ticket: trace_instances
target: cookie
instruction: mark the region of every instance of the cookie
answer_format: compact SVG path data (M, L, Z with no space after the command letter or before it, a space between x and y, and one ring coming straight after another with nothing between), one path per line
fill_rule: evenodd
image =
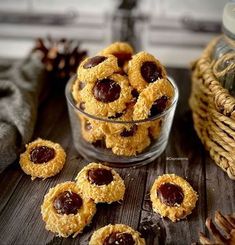
M104 49L100 52L99 51L99 55L106 55L110 54L115 56L118 60L118 65L119 67L123 67L124 65L128 63L128 62L131 58L134 52L133 48L127 43L125 42L116 42L114 43L113 43Z
M196 193L188 182L182 178L173 174L165 174L158 177L155 181L152 187L150 192L150 196L152 203L153 210L157 213L164 217L168 217L171 221L175 222L176 221L184 218L191 213L194 208L195 208L198 197Z
M172 102L174 94L174 89L172 85L168 80L164 79L161 79L151 84L147 87L140 93L136 103L134 107L133 118L135 120L142 120L151 117L153 117L161 113L168 108L169 108Z
M148 130L146 126L144 125L138 124L140 125L133 124L129 124L131 125L129 130L125 129L122 132L107 134L105 140L106 146L107 148L111 148L113 153L117 155L130 156L136 155L141 152L151 144L150 139L148 135Z
M83 115L79 115L80 119L81 126L81 132L84 139L88 142L93 143L99 140L102 140L104 137L105 136L102 130L102 123L104 122L98 122L100 121L93 120Z
M59 173L63 167L65 163L66 158L66 154L62 147L57 143L52 142L48 140L44 140L39 138L38 139L26 145L26 151L20 155L20 159L19 162L22 169L26 174L31 175L31 180L35 179L36 177L45 179L49 177L53 176Z
M166 73L165 69L162 65L159 60L158 60L153 56L152 55L145 52L140 52L135 55L131 59L128 64L128 76L130 83L139 93L144 89L150 84L157 81L159 79L166 78Z
M117 172L111 168L97 163L91 163L83 168L78 174L76 178L76 182L83 192L85 196L93 199L95 203L111 203L117 201L123 200L124 195L125 191L125 187L124 182Z
M101 228L94 232L90 240L89 245L117 245L115 244L123 245L144 245L146 244L144 238L141 238L141 237L140 233L128 226L123 224L119 224L111 225L111 224Z
M148 123L146 123L147 125L150 137L155 140L158 139L159 139L160 135L161 135L162 129L163 120L161 119L158 119L154 120Z
M67 237L73 234L73 237L82 232L83 228L90 223L96 211L96 206L92 199L85 197L82 192L80 188L73 182L68 182L63 183L59 184L49 190L49 192L45 195L43 203L41 207L41 211L42 217L46 224L46 229L52 232L57 234L62 237Z
M82 89L86 86L86 83L81 81L78 79L77 78L72 87L72 94L73 98L77 105L80 104L81 100L82 100L81 97L80 93Z
M82 62L81 63L78 68L77 73L78 79L85 82L89 83L93 83L97 81L97 80L101 80L111 75L116 72L120 71L120 69L118 66L118 61L116 57L112 55L101 55L103 56L99 56L89 57Z
M131 92L131 88L129 85L128 80L123 76L118 74L114 74L102 80L98 80L94 83L87 84L85 88L81 92L82 97L85 102L85 112L98 117L110 117L114 116L118 113L122 113L126 109L126 105L132 98Z

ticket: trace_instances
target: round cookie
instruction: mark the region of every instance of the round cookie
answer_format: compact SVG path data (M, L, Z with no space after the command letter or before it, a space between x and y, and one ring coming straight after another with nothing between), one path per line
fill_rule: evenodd
M158 60L153 56L152 55L145 52L140 52L135 55L132 58L129 62L128 67L128 76L130 83L139 93L150 84L158 80L159 79L166 78L166 73L165 69L162 65L159 60Z
M144 245L146 244L144 238L141 238L141 237L140 233L128 226L123 224L119 224L111 225L111 224L101 228L94 232L90 240L89 245L117 245L115 244L124 245Z
M117 62L118 62L116 57L112 55L101 55L103 56L98 56L90 57L86 58L79 66L77 72L78 79L81 81L84 81L89 83L93 83L97 80L101 80L111 75L116 72L120 71L120 69Z
M124 65L128 63L128 62L131 58L134 52L133 48L127 43L125 42L115 42L108 46L100 52L99 51L99 55L106 55L110 54L115 56L118 60L118 65L119 67L123 67Z
M117 201L123 200L125 191L125 187L124 182L117 172L111 168L97 163L90 163L79 172L76 178L76 182L83 192L85 196L93 199L95 203L105 202L110 203Z
M36 178L36 177L45 179L49 177L53 176L60 172L63 167L65 163L66 158L66 154L62 147L57 143L52 142L48 140L44 140L39 138L38 139L26 145L26 151L20 155L20 159L19 162L22 169L26 174L31 175L32 180Z
M67 237L73 234L73 237L82 232L83 228L90 223L96 211L96 206L92 199L85 197L82 192L80 188L73 182L68 181L57 185L49 190L49 192L45 195L43 203L41 207L41 212L43 220L46 222L46 229L55 233L62 237Z
M104 122L100 122L95 120L93 120L82 115L79 115L80 119L81 127L81 132L84 139L88 142L93 143L99 140L102 140L104 137L105 136L102 130L102 126Z
M122 113L126 109L126 105L132 98L131 92L131 88L129 85L128 80L124 76L117 74L113 74L107 78L100 80L98 80L94 83L87 84L87 85L81 92L82 97L85 102L85 112L98 117L110 117L114 116L118 113Z
M86 83L84 82L82 82L78 79L77 78L72 87L72 94L74 101L75 99L76 104L80 104L81 100L81 96L80 93L82 89L86 86Z
M150 117L156 116L156 115L161 113L165 110L171 105L174 94L174 89L172 85L168 80L164 79L161 79L151 84L147 87L140 93L136 103L134 107L133 118L135 120L142 120L147 118Z
M120 132L112 134L112 133L106 135L105 143L107 148L112 148L112 152L117 155L130 156L137 155L135 154L140 153L151 144L150 139L148 135L148 128L144 125L138 124L140 125L132 124L131 123L130 130L124 129L120 134Z
M154 211L158 213L163 217L167 217L174 222L184 218L191 213L195 206L196 206L196 202L198 198L197 194L188 182L182 178L173 174L165 174L158 177L155 181L151 189L150 194L150 198L152 202L152 206Z
M157 119L148 123L147 124L150 137L155 140L159 138L161 134L162 126L162 119Z

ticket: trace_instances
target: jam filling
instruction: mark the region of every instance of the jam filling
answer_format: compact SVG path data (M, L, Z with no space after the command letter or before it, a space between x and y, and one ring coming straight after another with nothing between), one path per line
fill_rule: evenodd
M64 214L68 215L71 214L77 214L79 208L82 206L83 202L82 198L76 193L68 191L65 191L61 193L55 198L53 205L58 214Z
M30 159L33 163L38 164L46 163L47 162L51 160L55 157L55 150L52 148L45 146L39 146L34 148L33 148L30 153Z
M120 134L120 136L125 137L129 137L133 136L136 132L138 128L137 125L133 125L130 129L131 130L124 129Z
M162 113L166 108L168 99L168 97L164 95L165 96L163 96L155 101L152 106L150 110L150 117L155 116L158 114Z
M158 67L157 66L154 62L151 62L147 61L146 63L145 61L141 67L141 74L144 79L149 83L155 82L157 79L162 78L161 69Z
M135 244L135 242L131 234L127 233L126 233L112 232L114 233L110 233L112 234L110 235L104 240L103 245L133 245Z
M131 53L127 53L121 52L123 53L119 52L121 53L116 52L118 53L113 53L113 54L118 60L118 66L121 67L124 65L125 61L127 61L131 59L132 55Z
M106 57L102 56L93 56L95 57L90 58L83 66L84 69L88 69L96 66L101 63L105 60L106 60Z
M161 202L169 206L176 206L180 205L183 201L184 197L184 195L183 191L181 187L177 185L169 183L165 183L161 185L160 186L157 191L157 195Z
M121 87L117 83L110 79L104 79L96 82L95 86L93 88L93 93L95 98L99 101L105 103L109 103L114 101L118 99L120 95L121 89Z
M88 179L91 184L95 184L100 186L101 185L107 185L113 181L113 176L110 170L99 168L95 168L88 171Z

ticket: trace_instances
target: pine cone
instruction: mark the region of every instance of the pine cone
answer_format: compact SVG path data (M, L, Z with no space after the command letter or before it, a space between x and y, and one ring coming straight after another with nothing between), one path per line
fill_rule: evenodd
M80 63L87 55L87 51L83 50L80 50L79 46L79 42L75 40L68 40L64 39L56 40L49 37L44 39L40 38L37 39L35 46L32 50L32 53L39 53L42 61L45 65L46 69L53 78L60 81L67 82L72 75L76 73L77 68Z
M212 239L207 238L206 235L201 232L199 234L199 239L201 244L219 244L234 245L235 243L235 213L229 215L223 216L219 211L215 211L215 224L213 223L211 218L207 218L206 222L206 226L210 233L212 237ZM221 229L219 231L218 227L219 228Z

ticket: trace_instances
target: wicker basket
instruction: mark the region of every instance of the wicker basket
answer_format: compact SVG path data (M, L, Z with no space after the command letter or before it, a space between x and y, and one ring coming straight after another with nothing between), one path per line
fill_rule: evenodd
M219 166L225 171L231 179L235 179L235 98L230 95L228 91L222 87L214 74L213 69L216 64L211 58L214 47L218 39L213 39L203 52L201 56L194 64L192 68L192 89L189 102L192 112L195 130L205 147L209 152L211 157L215 162Z

